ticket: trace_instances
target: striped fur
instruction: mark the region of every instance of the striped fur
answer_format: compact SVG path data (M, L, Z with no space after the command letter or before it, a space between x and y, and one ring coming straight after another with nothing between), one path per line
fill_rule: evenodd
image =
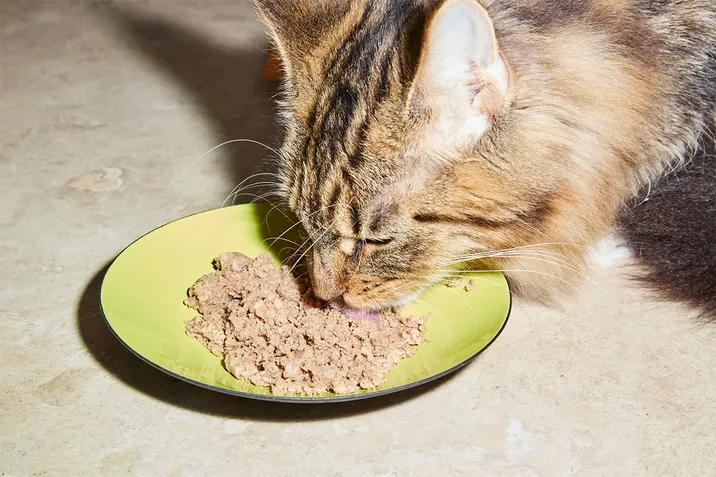
M469 260L470 267L506 269L517 289L536 298L546 298L570 286L583 267L586 248L611 230L618 209L644 184L688 158L704 130L714 123L716 98L716 7L711 0L550 0L364 0L360 1L256 0L257 9L279 51L286 71L282 109L286 130L281 171L289 207L299 216L311 239L310 267L315 293L326 300L341 296L350 307L376 308L408 301L458 262L480 254L480 260ZM476 33L463 25L464 16L473 18L482 38L495 41L494 53L482 64L465 64L453 77L436 78L447 57L461 59L460 51L447 49L441 36ZM463 117L472 118L473 126L463 129Z

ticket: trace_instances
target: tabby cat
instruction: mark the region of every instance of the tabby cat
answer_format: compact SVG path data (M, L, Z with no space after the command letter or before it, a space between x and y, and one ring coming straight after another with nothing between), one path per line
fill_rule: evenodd
M704 145L716 129L716 1L707 0L256 0L255 4L281 58L285 75L281 109L286 131L280 167L282 194L310 237L311 250L307 256L314 290L317 297L363 310L403 304L458 267L505 270L517 292L544 299L568 289L582 271L589 247L613 229L617 218L641 188L658 190L660 178L700 154L708 171L716 170L716 155ZM691 230L703 239L695 251L684 231L639 236L640 213L623 214L626 236L646 247L666 241L683 241L685 252L707 263L679 285L688 299L714 312L716 305L716 228L712 174L702 190L713 198L694 202L705 206Z

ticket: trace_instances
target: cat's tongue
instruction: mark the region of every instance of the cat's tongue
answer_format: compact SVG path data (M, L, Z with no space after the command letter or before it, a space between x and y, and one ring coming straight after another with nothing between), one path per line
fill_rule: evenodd
M379 320L380 316L380 311L369 311L353 309L347 307L342 299L338 299L330 302L330 306L341 311L349 318L355 320L366 320L374 322Z
M380 312L376 311L371 311L355 310L345 309L344 312L348 317L355 320L360 319L371 321L378 321L380 316Z

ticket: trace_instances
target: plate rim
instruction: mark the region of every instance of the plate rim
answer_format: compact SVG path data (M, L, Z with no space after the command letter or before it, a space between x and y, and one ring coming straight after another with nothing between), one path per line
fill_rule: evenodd
M170 370L150 360L134 349L120 337L110 322L105 312L103 299L107 275L121 255L141 239L173 223L204 213L249 205L254 206L262 203L253 203L251 204L239 204L202 211L178 218L157 227L141 235L126 246L114 257L102 276L99 297L100 312L105 323L114 337L128 350L143 362L160 371L178 380L212 391L243 398L271 402L298 404L336 403L355 401L389 395L421 386L440 379L459 370L469 364L492 345L503 332L511 316L513 301L511 286L507 276L502 275L506 283L509 301L506 314L500 328L487 344L478 351L458 364L446 370L414 382L378 391L370 391L362 393L318 397L304 396L283 396L271 394L267 395L257 394L223 388L192 379Z

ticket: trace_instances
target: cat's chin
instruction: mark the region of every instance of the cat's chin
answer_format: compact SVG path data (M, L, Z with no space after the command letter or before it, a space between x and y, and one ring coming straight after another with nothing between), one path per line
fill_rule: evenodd
M389 293L378 294L351 293L350 289L341 296L324 302L325 304L342 311L350 316L357 316L364 317L360 314L369 314L368 319L384 310L400 311L411 306L424 293L432 286L440 282L445 278L446 274L442 274L427 282L408 280L402 280L395 285Z
M393 305L371 309L357 309L346 307L342 307L331 305L341 310L345 315L354 320L359 319L371 321L378 321L382 310L389 309L399 313L404 309L410 306L410 304L417 298L417 294L403 299Z
M381 311L382 310L399 308L399 305L388 304L382 305L361 306L352 300L346 301L342 298L329 302L329 306L333 308L341 311L348 316L352 318L365 318L370 319L377 318Z
M397 312L409 307L417 300L420 295L426 291L429 285L425 285L418 290L406 296L401 297L394 300L381 303L372 302L368 307L362 304L349 298L346 302L344 299L340 305L331 305L340 309L349 316L353 314L361 315L362 314L368 314L371 316L378 316L382 310L393 310Z

